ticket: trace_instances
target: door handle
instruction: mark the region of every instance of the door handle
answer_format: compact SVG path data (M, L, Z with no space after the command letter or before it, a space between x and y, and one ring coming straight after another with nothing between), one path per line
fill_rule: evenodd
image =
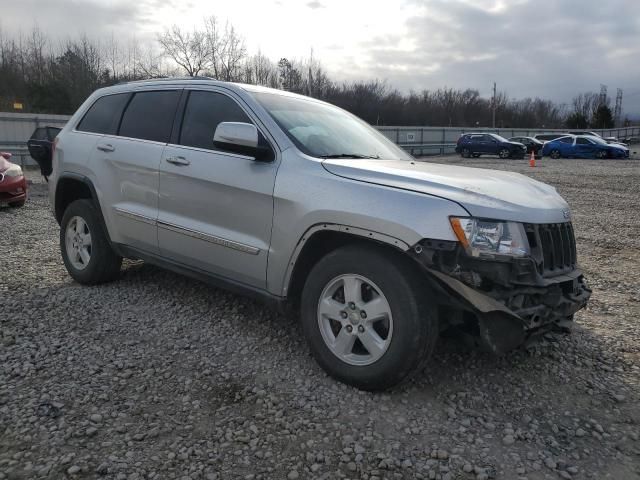
M184 157L180 156L175 156L177 157L171 157L165 158L166 162L176 165L181 166L185 166L190 165L190 161L188 160Z
M111 152L115 151L115 147L114 147L110 144L98 144L97 147L97 149L102 151L105 152Z

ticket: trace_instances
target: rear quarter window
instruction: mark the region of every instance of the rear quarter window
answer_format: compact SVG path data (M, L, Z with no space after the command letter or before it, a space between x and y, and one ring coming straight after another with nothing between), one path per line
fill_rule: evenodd
M86 113L76 128L79 131L106 134L115 134L123 110L130 96L129 92L121 94L107 95L96 100Z

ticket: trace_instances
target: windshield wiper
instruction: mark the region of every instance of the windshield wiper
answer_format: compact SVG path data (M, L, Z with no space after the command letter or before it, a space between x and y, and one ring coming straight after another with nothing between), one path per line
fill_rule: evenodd
M350 158L359 159L378 159L381 158L377 155L374 156L370 155L353 154L347 153L341 153L339 154L323 155L319 158L328 159Z

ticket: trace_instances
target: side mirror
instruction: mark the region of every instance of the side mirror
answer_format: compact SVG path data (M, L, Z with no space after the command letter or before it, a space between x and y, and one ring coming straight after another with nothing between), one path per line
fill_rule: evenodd
M273 157L271 150L268 146L261 145L260 139L260 135L255 125L242 122L221 122L217 127L214 134L213 143L218 148L237 153L254 157L258 161L271 161Z
M258 144L258 129L253 125L248 123L238 122L221 122L217 127L215 131L213 141L215 145L223 148L227 146L236 147L257 148Z

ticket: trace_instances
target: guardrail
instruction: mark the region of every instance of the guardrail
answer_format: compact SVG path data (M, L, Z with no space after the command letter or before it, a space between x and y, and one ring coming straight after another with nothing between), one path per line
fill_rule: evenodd
M27 145L25 143L5 142L0 142L0 151L10 153L12 154L11 162L18 164L22 167L26 165L32 166L37 164L30 156Z
M423 144L397 144L412 155L423 156L428 156L445 155L455 153L456 143L427 143Z

